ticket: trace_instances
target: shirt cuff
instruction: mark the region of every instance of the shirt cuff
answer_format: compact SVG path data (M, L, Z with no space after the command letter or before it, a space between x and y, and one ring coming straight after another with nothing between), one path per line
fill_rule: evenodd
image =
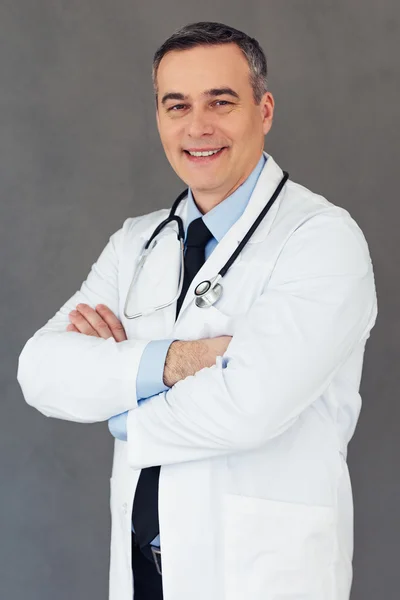
M169 348L174 339L149 341L142 354L137 375L136 384L136 393L138 400L158 394L170 388L163 383L163 375L166 357Z
M122 441L127 441L127 421L128 411L125 412L112 417L108 421L108 428L111 434L116 438Z

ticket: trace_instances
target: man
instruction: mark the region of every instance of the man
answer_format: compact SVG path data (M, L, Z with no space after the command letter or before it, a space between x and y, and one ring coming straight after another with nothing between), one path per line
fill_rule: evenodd
M359 386L365 345L376 318L377 306L372 266L365 237L347 211L289 180L222 280L223 292L212 307L198 308L193 293L201 281L213 279L234 252L282 181L283 172L270 155L263 152L264 138L273 124L274 98L267 88L265 55L257 42L242 32L218 23L195 23L176 32L156 52L153 67L158 131L169 163L189 188L175 212L183 220L185 241L183 289L176 300L180 266L174 223L161 230L142 270L137 274L136 261L155 228L169 215L169 209L126 220L121 229L114 234L80 289L26 344L20 356L18 378L27 402L48 416L82 422L107 420L116 439L111 487L112 537L111 541L110 600L137 600L280 600L347 600L351 589L353 540L351 487L346 462L347 445L354 432L360 409ZM168 304L159 310L146 311L146 307ZM126 318L139 310L139 318Z

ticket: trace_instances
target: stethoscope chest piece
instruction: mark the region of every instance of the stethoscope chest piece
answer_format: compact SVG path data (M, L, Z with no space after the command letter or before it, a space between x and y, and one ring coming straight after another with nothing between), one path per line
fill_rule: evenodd
M194 291L195 299L195 303L197 307L202 308L207 308L215 304L222 294L223 289L221 284L218 283L221 278L219 274L210 280L206 280L202 282L197 285Z

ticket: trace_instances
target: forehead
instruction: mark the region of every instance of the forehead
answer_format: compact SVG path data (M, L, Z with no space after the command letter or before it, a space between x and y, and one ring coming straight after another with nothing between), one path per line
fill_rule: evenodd
M157 76L158 90L160 94L170 91L182 92L188 94L193 94L207 89L219 87L223 84L238 89L249 84L249 69L247 61L240 49L235 43L211 46L198 46L188 49L168 52L162 59L159 66Z

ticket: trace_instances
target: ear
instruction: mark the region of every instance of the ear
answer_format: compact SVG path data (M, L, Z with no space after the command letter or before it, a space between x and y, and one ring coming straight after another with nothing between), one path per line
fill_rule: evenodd
M275 102L273 96L270 92L266 92L263 96L260 103L264 136L268 133L271 128L273 119Z

